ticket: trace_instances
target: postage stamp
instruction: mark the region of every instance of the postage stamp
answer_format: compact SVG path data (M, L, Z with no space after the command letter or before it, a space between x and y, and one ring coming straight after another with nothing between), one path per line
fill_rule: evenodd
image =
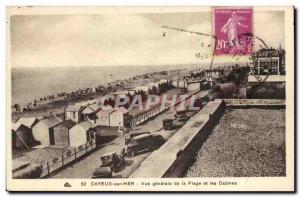
M11 191L46 191L149 192L174 191L178 192L223 191L294 191L294 12L293 7L80 7L42 7L16 6L7 8L6 27L7 34L6 113L6 155L6 190Z
M239 8L214 8L214 34L217 39L215 55L251 55L253 46L252 43L252 37L251 37L253 30L253 10L250 8L245 9Z

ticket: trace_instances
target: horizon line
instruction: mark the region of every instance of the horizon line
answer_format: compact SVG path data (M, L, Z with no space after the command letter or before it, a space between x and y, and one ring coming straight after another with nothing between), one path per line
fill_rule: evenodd
M134 66L147 66L145 67L151 66L155 67L156 66L173 66L190 65L210 65L210 63L183 63L181 64L158 64L140 65L78 65L74 66L74 65L51 66L16 66L12 66L9 68L57 68L74 67L117 67ZM247 61L243 62L226 62L222 63L218 62L212 64L214 65L219 64L236 64L247 63Z

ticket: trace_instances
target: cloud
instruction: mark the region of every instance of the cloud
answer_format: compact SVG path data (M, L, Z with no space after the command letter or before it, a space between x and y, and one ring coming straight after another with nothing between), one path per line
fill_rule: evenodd
M167 64L196 63L209 62L211 59L200 60L195 57L196 53L211 54L211 48L205 47L211 43L211 38L172 30L162 29L161 26L166 25L203 33L212 34L212 30L211 17L209 13L200 13L135 14L75 15L14 16L11 21L12 59L12 66L93 66L116 65L144 65ZM275 13L265 13L257 12L254 17L255 24L254 25L255 34L265 39L267 43L277 46L279 40L283 40L282 29L282 15ZM265 28L271 29L273 31L265 31ZM166 37L162 36L163 32L166 32Z

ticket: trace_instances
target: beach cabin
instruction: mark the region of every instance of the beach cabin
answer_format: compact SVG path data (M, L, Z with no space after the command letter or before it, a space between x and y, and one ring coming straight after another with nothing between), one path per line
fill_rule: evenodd
M17 122L12 124L12 142L13 148L17 148L15 149L22 148L29 148L33 146L35 141L32 134L32 127L38 123L38 119L33 117L27 117L29 118L23 117L25 118L20 118L16 121Z
M110 124L110 115L113 111L114 113L114 108L113 108L108 105L107 106L96 113L96 125L104 125L109 126Z
M100 106L96 103L92 104L90 104L86 106L84 110L82 112L84 119L85 120L90 120L94 122L95 124L96 122L95 123L96 117L96 113L101 110Z
M70 144L69 134L69 130L74 126L77 124L71 120L67 120L65 121L60 123L53 128L54 132L54 140L53 145L62 146L69 146Z
M54 144L54 129L52 129L63 121L56 116L52 116L41 120L35 125L33 126L32 131L32 132L34 139L40 142L42 146L40 147L46 147Z
M84 121L80 123L79 123L72 127L69 131L69 145L75 147L80 146L84 144L93 139L94 139L94 132L95 125L89 121Z
M15 149L28 149L33 146L34 140L32 134L32 130L26 126L22 124L13 123L12 126L12 148Z
M109 126L117 126L124 127L128 116L129 116L129 112L126 108L122 107L119 108L110 113L110 122Z
M65 120L71 120L75 122L76 123L82 122L84 119L84 114L83 116L82 112L85 108L82 104L78 103L79 104L72 104L71 106L71 104L66 107L64 112L65 118Z
M122 107L117 108L119 109L110 108L106 109L102 109L98 112L96 113L96 117L95 124L98 125L109 126L126 127L129 117L129 112L126 108Z

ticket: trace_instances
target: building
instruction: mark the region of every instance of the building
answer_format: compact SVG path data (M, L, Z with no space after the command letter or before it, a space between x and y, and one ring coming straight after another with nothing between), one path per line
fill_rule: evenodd
M16 121L18 122L12 124L12 147L15 149L23 148L27 148L27 149L31 147L35 144L35 141L32 134L32 127L38 123L38 119L33 117L29 118L20 118Z
M69 145L75 147L80 146L95 138L95 129L94 131L95 125L89 121L84 121L80 123L79 123L72 127L69 131Z
M278 50L272 48L268 49L264 48L259 50L255 53L253 55L253 63L251 71L252 76L253 75L285 75L285 50L281 49L281 47L280 46Z
M12 126L12 148L15 149L28 149L33 146L32 145L34 141L34 139L32 135L32 130L26 126L22 124L17 124L13 123Z
M33 126L32 131L33 136L35 140L39 141L43 148L54 144L54 130L53 128L62 122L59 118L55 116L52 116L41 120L35 125Z
M103 109L96 113L96 118L93 122L97 125L108 126L127 127L129 123L129 111L125 108L121 106L117 109L110 107L107 109Z
M69 130L77 124L71 120L67 120L65 121L60 123L53 128L54 132L54 138L52 146L53 145L64 146L68 146L70 145Z
M84 120L92 120L94 121L96 117L96 113L101 110L100 106L96 103L92 104L90 104L86 106L82 112L81 112L83 115Z
M82 111L86 108L81 104L71 104L73 105L68 105L65 109L64 113L65 117L65 120L71 120L75 122L76 123L82 122L84 119L84 114L83 116Z
M279 47L279 49L261 49L254 53L252 58L253 60L251 67L250 65L250 70L247 82L247 87L246 96L247 98L266 99L285 99L285 89L286 91L285 84L285 51Z
M105 108L104 108L96 113L96 119L94 121L95 124L98 125L103 125L110 126L110 115L114 110L114 108L113 108L108 105L106 105Z
M126 122L128 118L129 114L128 110L127 109L123 107L119 107L119 108L115 110L110 113L110 122L109 126L117 126L124 127L126 126Z

